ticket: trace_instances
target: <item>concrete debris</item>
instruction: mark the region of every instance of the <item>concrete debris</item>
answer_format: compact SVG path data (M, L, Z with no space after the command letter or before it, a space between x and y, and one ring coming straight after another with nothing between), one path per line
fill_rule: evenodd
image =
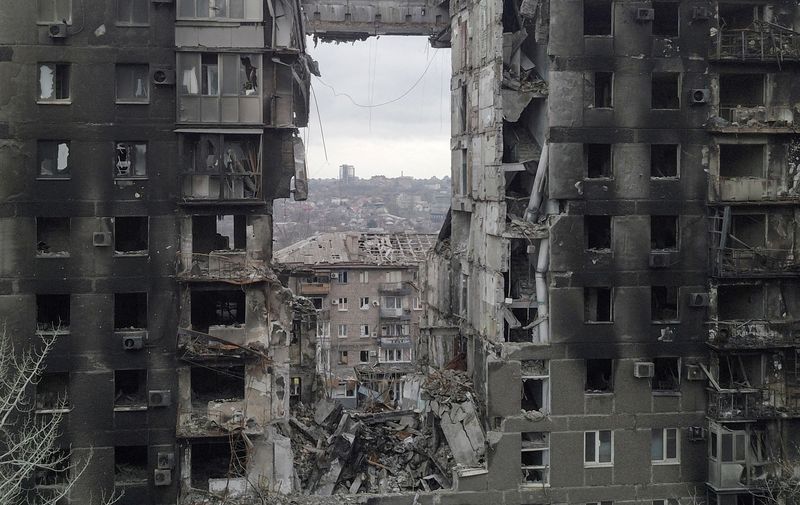
M429 396L440 403L463 403L472 397L473 385L466 372L449 369L437 370L429 374L423 385L423 387Z

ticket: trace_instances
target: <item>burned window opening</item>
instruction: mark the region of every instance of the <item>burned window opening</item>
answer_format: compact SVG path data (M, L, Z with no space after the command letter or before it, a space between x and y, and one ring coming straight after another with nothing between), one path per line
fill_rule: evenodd
M243 400L245 396L245 371L244 366L234 365L233 366L191 367L190 373L192 406L205 409L210 401L232 401Z
M549 448L549 433L539 432L523 432L521 435L521 465L523 482L527 484L549 484L549 479L550 455Z
M147 293L116 293L114 296L114 329L118 330L135 329L143 329L147 328Z
M652 25L652 31L653 35L663 37L677 37L679 34L679 2L661 2L653 1L654 17Z
M192 216L192 249L193 253L207 254L213 251L246 251L247 231L247 215L234 215L200 216Z
M584 35L597 36L605 36L612 35L612 22L613 4L611 0L584 0L583 17Z
M588 215L584 217L584 222L586 241L586 248L590 250L607 251L611 250L612 241L611 237L612 233L612 220L611 216L590 216Z
M57 63L44 63L39 65L39 93L38 100L43 102L58 101L69 101L70 97L70 65Z
M70 450L65 448L58 448L48 454L40 466L37 467L34 474L34 483L37 488L44 487L59 487L67 485L70 479Z
M114 452L115 484L139 484L146 483L148 479L148 450L147 446L116 446Z
M41 178L67 179L71 178L70 150L70 142L59 140L40 140L37 144L37 153L38 175Z
M762 285L724 285L718 287L718 311L720 320L763 320L765 315L764 298L764 290Z
M115 390L114 407L141 407L147 405L147 371L143 369L137 370L115 370L114 375L114 384Z
M235 436L220 442L200 443L191 444L191 484L194 488L203 489L209 489L209 480L216 479L234 479L244 477L246 473L248 457L247 445L241 437Z
M678 314L678 287L674 286L651 286L651 317L653 321L675 321L679 319Z
M138 178L142 178L147 176L147 142L123 141L115 142L114 175L115 179Z
M718 8L720 29L727 30L744 30L752 27L754 21L760 20L764 20L764 5L743 4L720 2Z
M116 217L114 220L114 246L115 254L128 255L146 255L148 251L148 240L149 234L148 217L144 216L139 216L135 217Z
M650 149L651 155L651 178L670 178L678 176L678 146L674 144L652 144Z
M527 378L523 377L522 382L521 404L521 409L527 411L538 411L546 409L547 403L547 379L543 378Z
M586 367L586 378L585 393L609 393L613 392L613 359L588 359L585 361Z
M585 322L613 322L613 305L612 288L608 287L584 287L584 312Z
M613 72L594 72L594 108L613 108Z
M719 79L719 102L720 108L751 107L764 105L765 101L765 75L758 73L751 74L720 74Z
M183 176L183 195L188 198L224 200L254 199L260 197L261 179L261 135L184 134L180 138L181 161Z
M54 217L36 217L37 237L37 256L44 257L65 257L69 256L70 244L70 218Z
M653 72L652 77L651 104L651 109L680 109L680 104L679 90L680 88L680 74L672 72Z
M651 244L651 250L669 250L674 251L678 249L678 216L650 216L650 222Z
M516 0L503 0L502 24L504 33L513 33L522 29L521 20L522 22L519 12L519 8Z
M35 409L41 411L65 409L69 408L69 372L44 372L36 385L35 404Z
M245 324L246 298L244 291L240 290L222 290L204 291L196 290L191 292L191 319L192 329L203 332L208 333L210 326L224 326L239 327Z
M766 245L767 223L767 218L766 214L733 214L731 218L730 247L734 249L747 249L764 248Z
M719 144L719 177L728 178L747 177L760 178L764 178L765 152L766 145L762 144Z
M587 178L593 179L596 178L609 178L613 177L612 162L612 146L609 144L587 144L585 152L586 154Z
M528 308L514 308L510 309L512 314L516 320L514 324L510 324L508 320L504 321L506 330L506 342L527 343L535 342L537 340L534 338L536 330L534 325L538 319L538 309L533 306Z
M654 366L654 373L651 384L653 391L670 392L680 391L680 358L656 358L653 360Z
M70 325L70 295L66 294L42 294L36 295L37 313L37 331L51 332L55 331L68 332Z

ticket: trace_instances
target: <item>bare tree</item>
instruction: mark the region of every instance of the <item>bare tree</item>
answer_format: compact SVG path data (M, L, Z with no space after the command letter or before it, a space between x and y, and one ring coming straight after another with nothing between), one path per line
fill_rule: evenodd
M769 462L764 468L762 474L755 481L750 489L752 495L766 505L794 505L800 503L800 460L795 460L785 457L778 457Z

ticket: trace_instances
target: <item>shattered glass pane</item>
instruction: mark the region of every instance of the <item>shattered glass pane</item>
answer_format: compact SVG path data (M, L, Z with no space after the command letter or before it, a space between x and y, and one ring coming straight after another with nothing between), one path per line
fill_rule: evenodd
M40 75L39 79L40 93L40 99L46 100L55 98L54 97L55 66L53 65L43 64L45 65L40 65Z

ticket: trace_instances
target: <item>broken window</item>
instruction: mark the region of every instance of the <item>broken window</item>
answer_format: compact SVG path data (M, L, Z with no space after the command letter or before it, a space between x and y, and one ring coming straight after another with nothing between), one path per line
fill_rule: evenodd
M45 102L70 101L70 65L59 63L43 63L39 65L39 93L38 100Z
M342 338L346 338L348 336L347 329L347 325L345 324L339 324L338 327L338 336Z
M762 285L724 285L718 287L718 311L720 320L747 320L752 319L759 320L763 320L765 315L764 300L764 291Z
M72 4L71 0L37 0L38 12L38 22L43 23L60 23L64 22L70 25L71 21Z
M70 234L70 219L57 217L36 217L37 235L37 256L44 257L65 257L69 256Z
M609 144L586 144L585 148L587 169L587 178L608 178L612 177L612 146Z
M594 72L594 108L613 108L613 72Z
M70 480L70 453L69 449L63 449L59 448L49 452L41 465L37 466L34 475L34 483L36 488L51 487L62 487L68 484Z
M367 337L370 335L369 330L369 325L367 324L361 324L360 327L360 336L363 337Z
M339 351L338 362L339 365L347 365L348 363L348 351Z
M123 141L119 141L115 143L114 173L114 177L118 179L129 178L146 177L147 173L146 169L147 161L147 142Z
M586 379L585 392L590 393L609 393L613 392L613 359L585 359L586 369Z
M368 297L360 297L359 306L362 310L368 310L370 307L370 298Z
M601 430L597 431L589 431L585 432L584 443L584 460L585 466L605 466L613 464L613 432L610 430Z
M652 33L657 36L664 37L677 37L679 34L679 3L676 1L663 2L653 1L654 17L652 27Z
M114 385L115 389L114 408L121 408L140 407L147 406L147 370L139 369L141 370L115 370L114 375Z
M148 103L149 99L149 68L147 64L116 64L116 99L117 103Z
M308 298L316 309L321 310L323 305L323 298L321 297L308 297Z
M549 373L546 362L539 360L530 361L541 365L539 370L526 370L526 363L530 362L523 362L521 401L521 409L527 411L540 411L546 413L549 409Z
M68 332L70 325L70 294L41 294L36 296L37 312L37 331L46 332L58 331L61 332Z
M612 35L612 20L613 4L611 0L584 0L583 16L584 35Z
M361 350L359 353L359 359L360 363L368 363L369 361L369 351L365 350Z
M679 432L677 428L655 428L651 430L651 459L652 463L671 464L679 463Z
M117 25L147 25L149 21L149 8L150 0L117 0Z
M148 217L144 216L138 217L116 217L114 220L114 246L115 254L139 255L143 255L147 254L148 248Z
M549 470L550 464L549 441L549 433L541 432L523 432L521 435L521 458L523 482L526 484L540 484L544 485L549 483Z
M654 374L651 381L653 391L674 392L680 390L680 358L656 358L653 360L654 366Z
M750 28L754 21L759 20L763 20L764 5L744 4L736 3L720 2L718 7L720 28L726 30L742 30Z
M178 0L178 18L193 18L217 20L223 20L234 19L238 20L255 18L260 19L262 15L261 11L258 7L261 3L246 2L243 0Z
M245 293L241 290L230 289L232 290L193 290L191 294L191 321L192 329L206 333L208 333L210 326L219 326L238 327L245 324Z
M243 366L194 366L190 371L192 406L202 410L206 409L209 402L218 401L233 401L245 399L245 370Z
M611 227L612 220L611 216L604 215L598 216L585 215L584 218L584 223L587 249L592 250L597 250L610 251L611 245L612 225Z
M731 432L723 432L721 435L721 462L745 462L746 444L746 433L743 431L733 431Z
M301 387L301 377L291 377L290 384L290 397L296 397L301 395L302 388Z
M146 484L148 479L148 450L147 446L116 446L114 452L114 456L115 484Z
M734 108L738 106L749 107L764 105L765 101L765 78L764 74L756 73L750 74L720 74L719 79L719 102L720 108Z
M401 362L410 360L410 356L405 356L408 352L408 350L398 349L383 349L383 362Z
M651 178L663 178L678 177L679 154L678 145L674 144L652 144L650 149L651 157Z
M317 324L317 335L320 336L330 336L330 321L318 321Z
M247 217L243 215L213 215L209 216L195 215L192 219L192 252L198 254L207 254L213 251L221 251L246 250L247 232Z
M35 408L38 411L45 411L65 409L69 409L69 373L65 372L44 372L36 385Z
M584 287L584 317L586 322L613 322L613 303L612 288L608 287Z
M39 178L48 178L67 179L71 177L70 152L70 141L48 140L40 140L37 144L38 174Z
M180 145L183 169L183 196L198 199L218 199L233 200L258 198L261 182L261 135L243 135L185 134L180 137Z
M147 328L147 293L141 292L137 293L118 293L114 294L114 329L118 330L139 329Z
M653 322L672 321L678 321L678 287L674 286L651 286L651 317Z
M347 284L348 282L348 271L344 270L343 271L339 271L335 273L335 276L333 276L337 283L342 284Z
M538 317L538 309L534 307L527 307L525 308L512 308L508 311L504 311L504 323L506 339L507 342L530 342L541 343L537 325Z
M680 74L672 72L653 72L652 78L651 109L679 109L680 105L679 90Z
M763 178L764 174L765 156L765 144L719 144L720 161L719 162L719 176L725 178L748 177L759 178Z
M209 481L217 479L224 480L243 478L246 474L248 455L247 444L241 436L233 435L218 442L194 443L190 445L191 454L190 461L191 486L194 488L208 490L210 486Z
M179 120L189 122L227 122L260 122L262 117L260 93L262 58L257 54L215 53L181 53L178 57L178 66ZM199 101L200 96L208 99ZM249 106L254 110L246 110Z
M651 250L677 250L678 246L678 216L650 216Z
M731 217L731 228L730 247L735 249L752 248L762 248L766 246L766 214L733 214Z

